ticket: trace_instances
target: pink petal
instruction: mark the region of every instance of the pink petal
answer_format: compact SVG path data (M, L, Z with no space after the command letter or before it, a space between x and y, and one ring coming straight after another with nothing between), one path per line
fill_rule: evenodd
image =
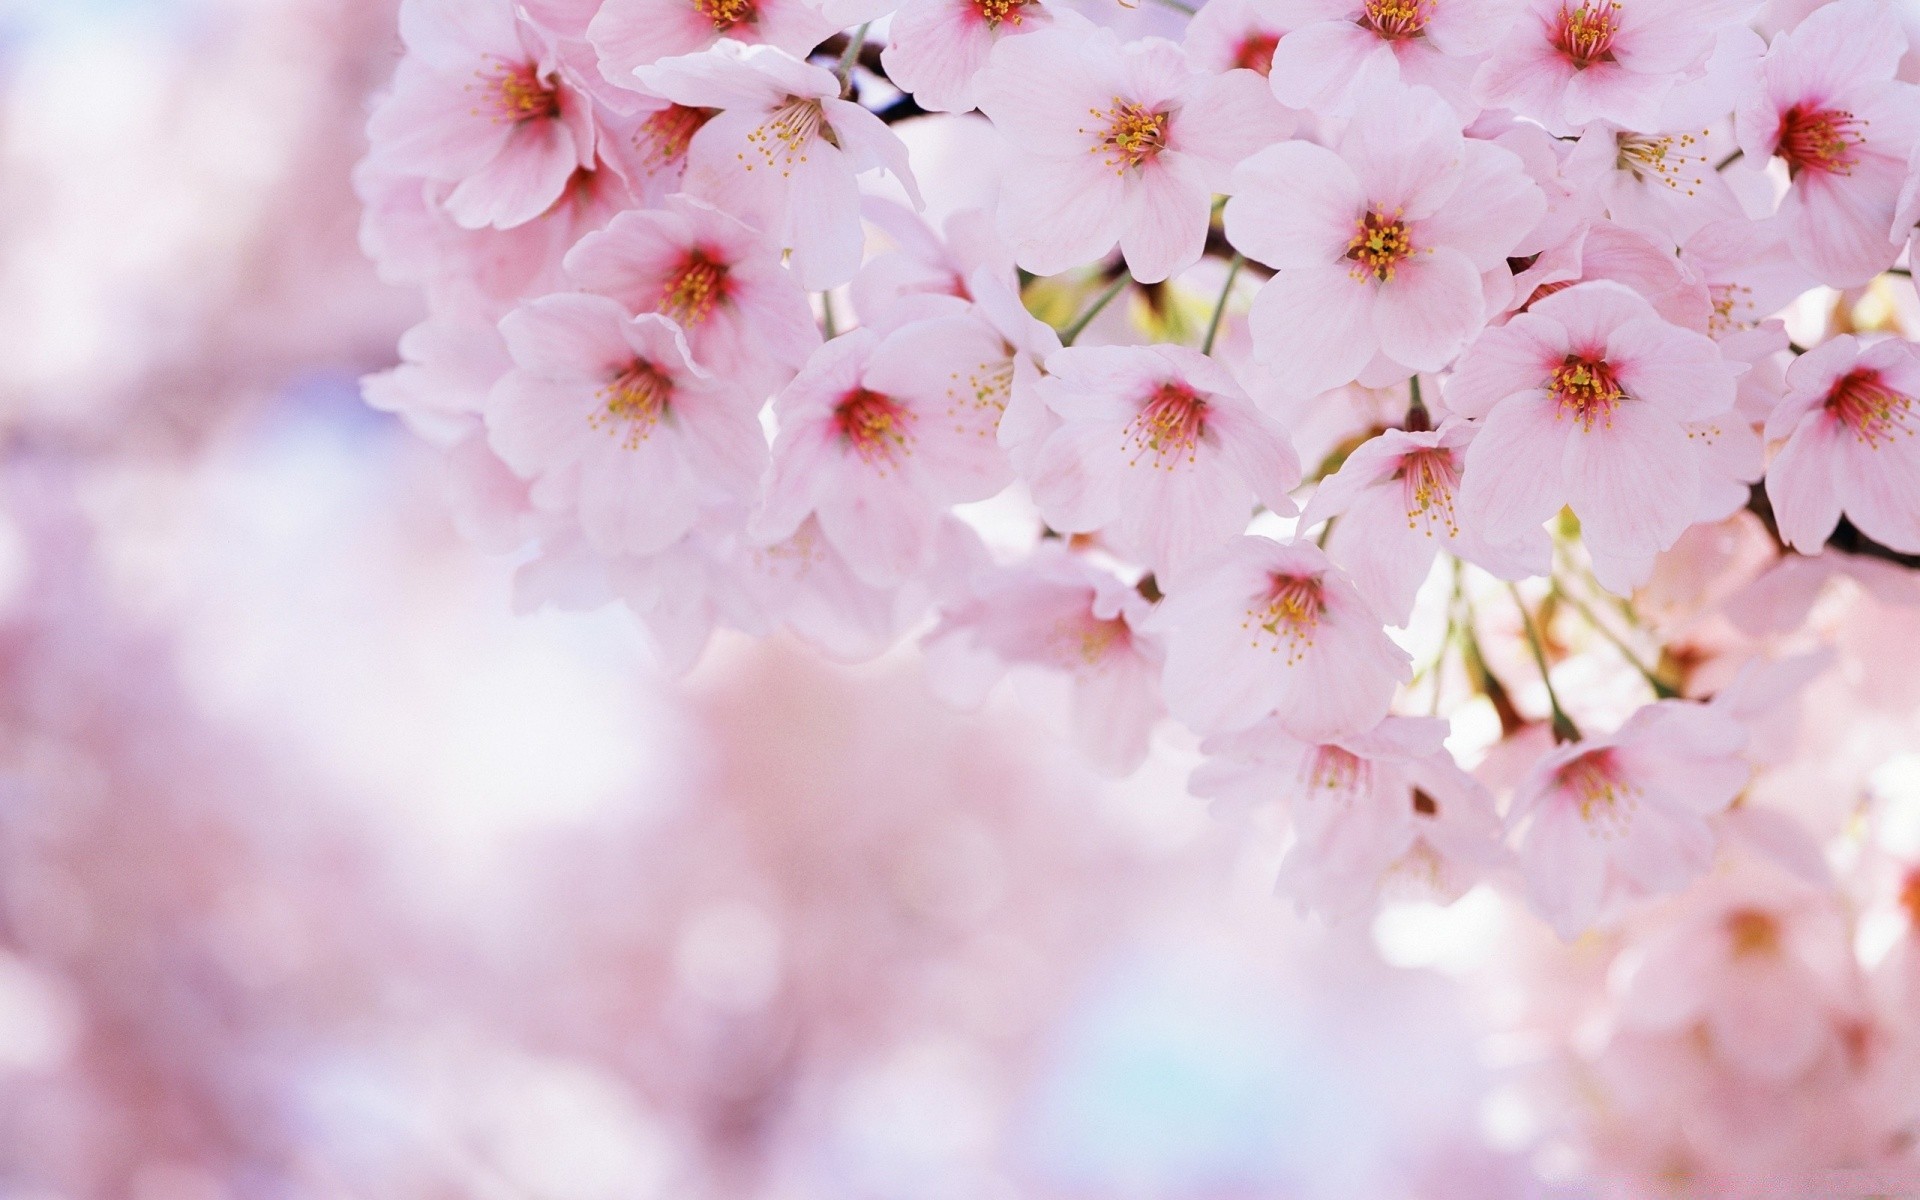
M1511 542L1540 526L1560 509L1567 487L1563 463L1573 424L1559 419L1556 403L1543 391L1529 391L1500 402L1488 414L1467 451L1459 501L1463 518L1496 543Z
M1158 283L1198 261L1203 253L1212 195L1198 167L1177 155L1170 154L1142 166L1130 180L1119 240L1128 268L1138 283Z
M1566 453L1566 484L1569 504L1581 520L1585 539L1614 553L1652 553L1668 548L1691 521L1698 497L1698 461L1686 433L1674 419L1650 404L1625 402L1588 430L1572 420L1565 422L1571 431Z
M1536 313L1522 313L1504 325L1487 329L1474 341L1446 383L1445 396L1449 409L1468 418L1483 418L1496 404L1517 393L1545 387L1553 370L1563 362L1569 351L1565 330L1559 324Z
M1249 257L1274 268L1316 267L1341 262L1366 206L1357 178L1343 160L1326 148L1304 141L1289 141L1267 148L1242 163L1233 175L1233 194L1222 216L1229 241Z
M1370 281L1356 281L1344 268L1329 266L1281 271L1258 292L1249 316L1257 354L1275 363L1277 381L1296 395L1314 395L1352 380L1374 355L1376 338L1370 321L1373 293Z
M1443 246L1423 254L1417 253L1398 264L1394 278L1379 287L1371 317L1380 350L1395 361L1415 371L1436 371L1449 364L1483 322L1481 275L1467 255Z

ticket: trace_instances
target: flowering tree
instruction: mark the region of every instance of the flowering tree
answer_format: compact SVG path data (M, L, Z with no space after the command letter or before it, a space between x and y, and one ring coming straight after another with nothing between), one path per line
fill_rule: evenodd
M1124 775L1152 754L1199 757L1190 786L1229 813L1278 808L1291 838L1279 886L1301 906L1341 920L1411 896L1448 904L1476 889L1515 897L1612 980L1535 1022L1556 1036L1532 1081L1586 1108L1587 1146L1624 1179L1727 1184L1777 1170L1895 1162L1920 1135L1920 837L1886 816L1920 739L1911 680L1920 592L1920 359L1908 251L1920 220L1920 92L1892 0L1222 0L1138 10L1094 0L404 0L404 57L368 128L362 242L390 281L419 287L430 311L365 394L445 451L453 509L478 544L517 556L523 607L627 605L669 668L690 668L716 629L790 634L841 660L870 659L915 638L939 691L976 698L1003 675L1048 676L1090 761ZM1556 953L1517 934L1507 969Z

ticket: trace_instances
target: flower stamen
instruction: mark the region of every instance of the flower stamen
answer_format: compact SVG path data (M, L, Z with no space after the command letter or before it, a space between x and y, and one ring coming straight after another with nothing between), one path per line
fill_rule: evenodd
M858 387L845 396L834 410L833 419L842 441L865 461L883 467L895 464L898 456L911 453L911 435L915 415L888 396Z
M687 256L679 270L668 280L657 311L671 318L684 327L690 329L705 321L716 305L727 297L727 267L700 249L694 249Z
M1581 755L1560 768L1555 777L1556 786L1572 797L1582 818L1598 836L1611 837L1623 834L1630 826L1641 790L1620 778L1610 749L1601 749Z
M1621 24L1616 0L1584 0L1576 6L1561 5L1554 41L1555 47L1568 58L1577 69L1585 69L1595 64L1614 61L1612 46Z
M1451 451L1435 448L1411 452L1401 459L1398 475L1401 480L1409 530L1418 529L1424 524L1427 536L1432 537L1438 524L1450 538L1459 534L1454 504L1460 478L1455 456Z
M767 120L747 135L749 148L758 151L765 167L778 167L783 177L789 177L794 167L808 161L808 151L817 140L838 148L839 142L817 98L789 97L786 103L772 113ZM755 165L746 161L746 152L736 155L750 173Z
M673 387L672 378L649 362L637 359L596 393L603 403L587 418L591 427L605 430L621 439L624 449L632 450L647 439L662 419L668 416Z
M1137 168L1156 157L1166 147L1170 113L1149 111L1145 106L1115 97L1106 109L1090 109L1089 113L1101 124L1094 128L1082 127L1077 132L1094 135L1096 139L1089 149L1092 154L1106 153L1106 164L1120 174L1131 168Z
M739 25L753 22L758 17L754 0L692 0L695 10L710 21L717 32L725 32Z
M1843 376L1834 386L1825 403L1826 411L1849 430L1857 440L1874 449L1889 444L1899 437L1916 433L1914 398L1886 386L1878 370L1860 369Z
M1866 123L1845 110L1812 109L1797 104L1782 115L1777 153L1786 162L1791 177L1804 170L1843 175L1849 174L1856 161L1854 150L1865 141L1862 129Z
M1172 468L1182 459L1189 464L1194 463L1198 443L1205 433L1208 405L1190 389L1178 383L1166 382L1159 385L1141 410L1123 430L1123 438L1134 450L1128 465L1138 465L1142 458L1152 454L1152 466Z
M1356 231L1349 243L1345 257L1357 264L1350 273L1354 279L1363 279L1369 276L1382 283L1391 281L1396 273L1398 264L1413 253L1409 232L1397 208L1391 215L1370 209L1357 224Z
M1405 40L1420 36L1430 18L1433 0L1367 0L1357 22L1387 40Z
M1325 612L1325 596L1318 576L1271 576L1271 586L1261 601L1246 611L1242 625L1252 636L1252 645L1257 648L1266 640L1269 652L1276 653L1285 645L1288 665L1296 664L1313 645L1318 626Z
M1591 431L1596 423L1609 424L1612 411L1625 394L1606 360L1570 355L1551 374L1548 389L1558 405L1558 415L1571 417L1580 422L1584 431Z

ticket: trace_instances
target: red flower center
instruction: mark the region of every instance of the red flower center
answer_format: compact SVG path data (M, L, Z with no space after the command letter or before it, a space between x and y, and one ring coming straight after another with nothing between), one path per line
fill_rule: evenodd
M1561 5L1554 33L1554 46L1571 61L1576 68L1584 69L1596 63L1614 61L1612 46L1620 25L1617 0L1585 0L1576 6Z
M859 388L846 394L834 410L833 419L842 441L865 461L884 465L894 463L899 456L910 452L914 414L886 395Z
M1317 629L1326 609L1323 586L1318 576L1276 575L1271 577L1269 590L1248 609L1243 620L1243 628L1251 634L1255 648L1265 642L1270 652L1277 653L1285 646L1289 665L1298 661L1313 645Z
M1914 398L1886 386L1877 370L1860 368L1841 378L1834 386L1825 402L1825 410L1850 431L1856 439L1876 449L1902 436L1910 436L1916 432Z
M1098 667L1114 651L1132 645L1131 629L1123 617L1099 618L1090 609L1076 617L1062 618L1055 626L1051 643L1057 661L1066 669Z
M668 280L657 311L689 329L704 321L716 305L726 299L728 266L697 248L689 252L678 271Z
M1853 150L1864 141L1861 122L1849 111L1830 109L1814 109L1797 104L1782 115L1777 153L1787 163L1791 176L1805 170L1843 175L1849 173L1856 160Z
M1334 792L1351 792L1361 785L1367 772L1365 761L1349 751L1335 745L1320 745L1308 763L1308 787Z
M1624 832L1629 825L1640 791L1621 776L1610 749L1603 748L1582 754L1559 768L1554 780L1556 787L1573 799L1583 820L1604 837Z
M495 121L516 124L528 121L554 118L560 114L559 92L542 80L534 64L527 62L514 63L496 58L492 71L480 73L487 104Z
M1017 25L1022 24L1023 16L1022 9L1036 0L972 0L974 9L990 29L996 29L1002 22Z
M1916 932L1920 932L1920 869L1915 869L1908 874L1900 894L1900 903L1907 913L1909 920Z
M1437 524L1451 537L1460 533L1453 505L1459 482L1459 473L1453 451L1437 448L1410 452L1401 459L1398 474L1402 484L1409 529L1417 529L1424 523L1428 537L1432 537Z
M1231 67L1250 69L1264 76L1270 74L1273 56L1280 40L1276 34L1250 33L1242 39L1232 59Z
M1611 413L1625 394L1618 382L1611 365L1603 359L1570 355L1551 373L1548 390L1557 403L1559 414L1579 421L1584 430L1590 431L1596 423L1608 423Z
M754 0L692 0L695 10L710 21L716 31L725 32L739 25L753 22L757 16Z
M1150 453L1154 465L1171 467L1180 460L1194 462L1198 442L1205 433L1208 405L1186 386L1171 381L1159 385L1139 413L1126 426L1122 436L1134 449L1129 465L1136 465Z
M684 157L692 136L720 110L684 106L673 104L650 115L633 135L634 145L644 151L643 158L649 172L677 163Z
M1433 0L1367 0L1358 22L1386 40L1402 40L1420 36L1430 18Z
M1105 153L1107 165L1122 173L1152 160L1166 147L1170 113L1163 111L1149 111L1145 106L1115 97L1106 109L1089 109L1090 114L1101 124L1093 128L1081 127L1080 133L1094 135L1096 139L1090 149L1093 154Z
M1742 908L1729 913L1725 919L1725 929L1736 957L1770 956L1778 952L1781 938L1780 922L1773 914L1755 908Z
M1389 214L1370 209L1356 224L1356 232L1350 240L1346 257L1357 265L1350 272L1355 279L1363 279L1370 275L1379 282L1388 282L1394 278L1399 263L1413 253L1409 232L1398 211Z
M588 418L591 427L605 430L621 439L626 449L633 449L648 438L655 427L668 414L673 390L672 378L646 360L635 360L596 393L603 403Z

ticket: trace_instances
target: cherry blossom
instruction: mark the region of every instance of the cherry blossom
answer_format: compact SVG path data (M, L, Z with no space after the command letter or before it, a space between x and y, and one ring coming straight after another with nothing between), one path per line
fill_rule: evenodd
M1047 359L1047 376L1034 384L1034 392L1061 421L1037 452L1029 474L1036 502L1052 527L1065 533L1103 531L1153 569L1171 573L1242 532L1256 502L1287 516L1297 511L1287 493L1301 478L1294 452L1276 425L1256 408L1225 369L1202 354L1179 346L1068 348Z
M908 0L895 11L889 23L889 40L881 58L891 81L914 96L922 107L939 112L965 112L976 107L976 80L987 65L994 47L1002 40L1050 27L1053 13L1042 0Z
M1750 767L1739 755L1747 736L1733 721L1707 707L1682 701L1663 701L1638 710L1614 735L1566 744L1544 756L1515 792L1509 818L1517 832L1517 848L1534 904L1564 938L1589 928L1611 905L1625 898L1677 891L1708 870L1716 841L1706 818L1726 808L1749 779Z
M688 144L687 191L760 228L776 245L792 251L793 273L802 286L815 291L849 281L858 269L863 245L856 174L882 168L891 174L918 200L903 144L867 110L840 98L840 83L831 73L768 46L747 46L725 38L708 51L664 60L638 70L642 83L657 94L688 108L721 110L697 129Z
M1297 0L1281 9L1292 18L1292 28L1273 53L1271 78L1276 96L1289 107L1344 115L1369 91L1398 80L1431 88L1468 119L1478 112L1469 92L1479 58L1503 36L1519 13L1519 0Z
M1390 623L1404 625L1413 611L1416 593L1442 549L1504 578L1517 579L1549 573L1552 547L1543 529L1536 527L1509 545L1488 544L1471 524L1463 525L1457 501L1467 449L1476 429L1456 419L1436 430L1387 430L1353 450L1336 472L1321 482L1300 517L1303 528L1338 518L1327 543L1328 552Z
M1806 554L1824 545L1843 514L1871 538L1899 551L1920 553L1920 419L1920 348L1897 338L1867 344L1850 335L1840 335L1797 359L1787 372L1787 393L1766 422L1768 441L1783 442L1767 474L1767 491L1783 539Z
M1301 907L1339 918L1365 909L1385 890L1450 904L1504 860L1500 822L1488 791L1456 765L1442 744L1447 724L1428 718L1388 717L1372 730L1318 744L1299 742L1274 718L1243 732L1210 738L1201 748L1211 756L1189 783L1194 794L1241 808L1282 799L1296 838L1280 868L1279 890L1296 898Z
M1861 284L1892 263L1898 249L1887 236L1920 130L1920 89L1896 80L1895 73L1906 46L1906 35L1892 9L1880 0L1843 0L1823 7L1773 42L1764 64L1764 89L1744 99L1737 114L1742 150L1757 161L1778 155L1793 179L1780 208L1794 257L1821 281L1837 287Z
M1611 282L1592 282L1554 293L1500 328L1487 331L1464 358L1446 393L1450 408L1482 423L1467 453L1459 503L1465 516L1495 542L1517 540L1567 504L1581 520L1582 534L1602 583L1619 592L1644 579L1654 554L1673 544L1700 508L1700 455L1682 422L1711 418L1732 408L1737 370L1707 337L1664 322L1638 294Z
M1294 737L1316 741L1365 731L1385 716L1396 683L1405 683L1411 675L1409 656L1386 637L1379 618L1350 581L1316 546L1302 542L1282 543L1261 537L1242 537L1191 569L1178 589L1169 592L1147 623L1148 631L1165 638L1166 664L1163 691L1172 714L1201 732L1228 732L1249 726L1270 715Z
M816 515L823 535L862 579L881 587L918 574L930 564L941 505L983 499L1003 487L1009 472L994 433L1000 413L990 382L971 374L1004 353L1004 345L990 329L967 317L949 317L909 325L885 338L859 329L828 342L776 398L773 411L780 426L764 506L755 523L756 536L768 543L789 537L810 514Z
M1257 355L1273 360L1294 389L1309 395L1357 379L1373 387L1446 366L1480 327L1485 315L1482 274L1507 277L1506 256L1544 212L1544 199L1510 151L1462 136L1447 110L1429 90L1382 87L1369 96L1334 149L1299 140L1268 147L1240 165L1225 213L1226 235L1246 255L1278 270L1256 299L1251 318Z
M636 71L664 59L704 51L723 38L746 44L768 44L794 55L804 55L836 30L811 0L604 0L585 31L608 81L633 87Z
M970 585L968 598L944 610L940 626L928 637L929 666L947 679L946 687L967 676L990 681L1007 668L1037 668L1069 680L1071 725L1075 741L1094 763L1113 774L1129 774L1147 757L1151 729L1165 714L1159 693L1160 649L1141 629L1152 607L1143 595L1082 558L1050 545L1017 569L996 571ZM969 669L963 659L969 655L989 661L989 670Z
M678 326L656 313L631 318L615 301L575 293L542 298L510 314L500 326L516 367L491 391L485 413L491 444L517 473L534 481L536 504L575 504L588 541L601 552L643 554L663 548L688 532L706 504L751 493L766 458L766 446L755 415L757 405L733 386L709 376L693 364Z
M1521 15L1478 72L1473 89L1482 105L1508 107L1547 126L1554 133L1568 133L1601 118L1628 129L1657 128L1660 106L1683 73L1703 64L1720 30L1747 18L1760 6L1753 0L1526 0Z
M392 90L370 119L371 161L385 169L453 185L440 204L464 228L510 228L537 218L558 200L578 169L590 169L595 161L596 123L588 96L568 79L559 61L534 30L519 21L508 4L494 0L411 0L401 8L401 31L410 53L397 72Z
M1212 195L1229 190L1231 168L1246 154L1286 134L1290 124L1259 77L1249 70L1209 76L1193 69L1178 46L1155 38L1123 47L1109 31L1060 25L1030 35L1001 40L975 84L976 102L1022 156L1006 173L998 219L1021 267L1048 274L1088 261L1119 245L1135 279L1157 282L1196 262L1202 253Z
M631 313L657 312L681 326L696 362L713 374L724 376L750 391L771 392L793 375L821 341L804 293L780 264L778 255L754 230L728 215L692 198L676 195L658 209L622 213L606 230L582 237L565 257L565 270L579 288L616 299Z

